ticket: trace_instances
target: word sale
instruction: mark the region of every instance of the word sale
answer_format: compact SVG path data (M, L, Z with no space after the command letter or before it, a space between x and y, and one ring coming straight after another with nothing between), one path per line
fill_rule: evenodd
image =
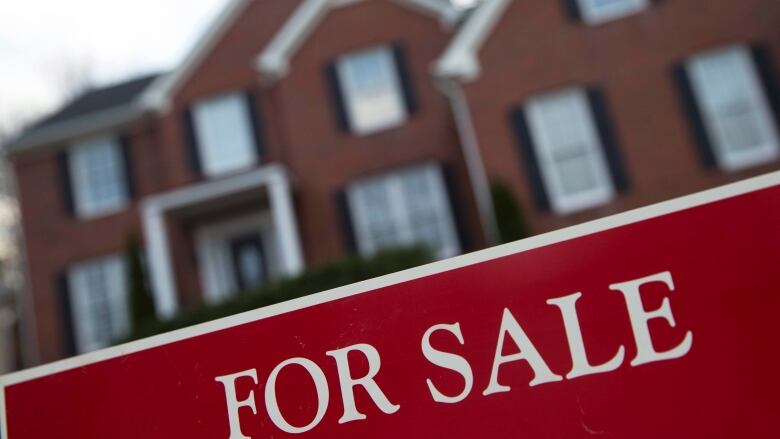
M618 346L612 359L601 364L590 364L576 308L577 301L583 296L579 291L567 296L549 299L546 303L557 310L561 315L573 367L564 377L552 371L509 308L503 310L490 374L486 386L481 393L484 397L510 391L510 387L499 383L499 374L502 366L512 362L525 361L533 372L532 386L614 371L624 364L625 346ZM306 358L290 358L277 365L265 379L264 403L268 418L282 431L293 434L305 433L317 427L325 416L330 399L328 382L325 374L315 362ZM671 294L675 289L672 273L667 271L642 278L610 285L610 290L622 294L636 345L636 355L629 363L634 367L656 362L681 358L690 351L693 340L692 331L681 332L680 341L675 347L661 352L654 348L649 322L661 318L672 327L676 326L669 299L665 297L658 309L646 310L643 304L640 290L644 285L659 283ZM336 363L343 410L339 425L362 420L367 418L357 407L354 396L354 389L360 386L383 413L391 415L402 409L400 405L392 402L374 379L381 370L381 357L377 348L369 344L358 344L324 353ZM421 336L420 344L423 357L435 366L453 371L462 377L464 384L462 391L456 394L444 394L430 378L426 382L433 404L458 404L471 394L475 383L471 365L463 356L435 349L429 341L434 333L443 332L456 339L461 346L465 344L460 322L431 325ZM277 401L277 378L283 370L292 366L303 368L313 381L317 396L315 417L307 424L296 426L287 421ZM249 439L242 430L239 415L241 409L250 410L257 416L257 404L254 389L246 395L238 396L237 383L251 380L256 387L259 383L257 369L250 369L237 373L216 377L215 381L223 386L230 432L229 439ZM348 356L362 355L368 366L368 372L356 377L350 367ZM519 348L517 353L505 356L502 348L507 337Z

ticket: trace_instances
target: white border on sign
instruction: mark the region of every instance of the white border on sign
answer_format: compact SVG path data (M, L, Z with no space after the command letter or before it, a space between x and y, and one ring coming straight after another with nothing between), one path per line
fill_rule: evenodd
M771 173L690 195L633 210L514 242L372 279L232 316L75 357L0 377L0 420L2 424L2 437L7 437L5 402L5 389L10 386L95 363L104 361L249 323L372 291L397 284L547 246L655 218L780 185L780 171Z

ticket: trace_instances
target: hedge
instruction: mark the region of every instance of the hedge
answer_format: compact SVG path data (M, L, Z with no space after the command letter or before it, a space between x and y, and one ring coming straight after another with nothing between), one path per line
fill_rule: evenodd
M154 318L148 318L136 323L133 333L125 341L134 340L163 333L282 302L338 287L369 279L429 263L433 260L431 252L425 248L416 247L387 250L368 258L354 256L332 263L313 268L296 277L284 279L269 283L256 290L245 292L228 301L215 305L203 305L182 312L171 320L159 321Z

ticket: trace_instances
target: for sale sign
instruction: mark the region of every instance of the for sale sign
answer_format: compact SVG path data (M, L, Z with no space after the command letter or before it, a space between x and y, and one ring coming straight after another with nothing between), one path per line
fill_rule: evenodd
M195 438L334 437L539 438L780 437L780 384L778 344L780 313L780 172L744 182L507 245L16 374L3 378L4 438Z

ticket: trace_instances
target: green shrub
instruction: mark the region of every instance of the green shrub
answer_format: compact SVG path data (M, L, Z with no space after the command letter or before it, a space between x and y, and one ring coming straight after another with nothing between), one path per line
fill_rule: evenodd
M521 208L510 189L503 182L494 181L491 185L491 193L493 201L500 242L502 244L515 241L529 237L530 233Z
M196 308L184 311L171 320L161 322L151 317L134 326L134 331L129 340L139 339L263 307L369 279L425 264L433 260L431 252L425 248L408 248L383 251L369 258L354 256L332 263L312 268L297 277L277 280L253 291L245 292L230 300L216 305L203 305Z
M127 236L125 254L125 262L127 271L128 293L129 308L131 313L131 322L134 327L147 320L155 318L155 308L153 298L146 273L140 242L137 234L132 233Z

